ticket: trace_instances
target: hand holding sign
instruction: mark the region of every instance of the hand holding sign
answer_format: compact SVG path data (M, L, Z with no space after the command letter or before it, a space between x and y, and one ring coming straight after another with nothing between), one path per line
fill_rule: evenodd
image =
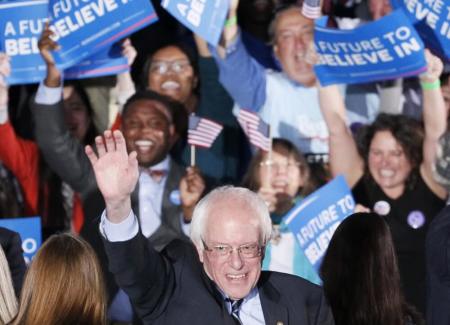
M50 37L54 36L54 32L49 28L49 24L50 23L46 22L44 29L40 38L38 42L38 47L41 55L46 65L47 71L45 81L45 85L49 87L59 87L61 80L61 73L57 67L53 56L52 51L59 50L59 45Z
M8 85L6 81L6 77L8 77L10 73L11 69L10 65L10 61L9 56L2 52L0 52L0 110L3 109L7 109L8 99Z
M225 22L225 24L223 32L223 39L225 43L224 46L226 47L228 43L235 39L238 33L237 20L237 9L239 4L239 0L231 0L230 3L230 7L228 11L227 19Z
M122 54L127 60L129 66L131 66L134 62L136 58L137 54L137 52L135 48L132 44L130 39L128 38L126 38L122 43Z
M389 0L369 0L369 9L372 15L373 20L376 20L385 16L391 12L392 8Z
M426 51L425 49L425 59L427 63L427 69L424 73L420 75L420 78L421 82L431 83L436 81L439 80L440 76L441 75L443 71L443 67L444 67L442 62L438 57L434 55L427 49Z
M230 5L229 0L197 0L193 1L179 0L162 0L161 5L179 21L189 29L203 38L209 43L215 46L218 44L220 36L222 32L227 13ZM233 19L236 19L235 14Z

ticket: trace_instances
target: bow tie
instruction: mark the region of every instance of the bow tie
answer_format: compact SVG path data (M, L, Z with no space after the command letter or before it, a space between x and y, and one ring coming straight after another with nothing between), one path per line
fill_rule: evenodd
M148 174L155 182L160 183L162 180L167 174L167 170L163 169L158 169L144 168L146 169L142 169L142 171Z

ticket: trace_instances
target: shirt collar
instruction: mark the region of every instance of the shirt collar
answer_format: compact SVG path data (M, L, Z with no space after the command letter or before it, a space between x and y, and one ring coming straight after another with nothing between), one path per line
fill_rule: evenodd
M164 170L168 171L170 167L170 160L169 156L166 156L162 161L155 165L149 167L149 169L154 170Z

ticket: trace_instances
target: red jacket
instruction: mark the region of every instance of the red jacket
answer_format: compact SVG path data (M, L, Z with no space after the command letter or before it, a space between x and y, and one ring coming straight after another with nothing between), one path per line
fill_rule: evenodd
M16 177L21 187L23 194L25 207L25 213L30 216L35 215L40 215L45 226L47 217L44 211L39 211L39 177L40 179L39 168L40 154L37 144L31 141L23 139L17 136L11 124L7 122L0 125L0 139L2 139L0 146L0 159L4 164ZM84 219L82 205L79 197L75 192L73 205L72 224L73 229L78 233L81 229Z

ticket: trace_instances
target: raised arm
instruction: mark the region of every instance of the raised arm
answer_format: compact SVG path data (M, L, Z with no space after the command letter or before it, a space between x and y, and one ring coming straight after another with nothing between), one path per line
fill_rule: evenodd
M220 73L220 81L236 103L243 108L259 111L264 104L266 99L266 84L265 69L251 57L245 48L240 36L239 29L237 25L237 7L240 0L232 0L222 36L223 42L217 49L210 47L211 52L216 60Z
M448 114L443 95L440 87L439 78L443 70L443 65L442 61L427 50L426 57L428 65L426 73L420 76L420 80L423 91L423 117L425 132L425 136L423 146L423 161L420 167L420 172L426 183L435 194L441 198L445 198L447 194L446 190L434 180L433 173L433 167L435 162L437 149L440 136L444 133L447 127L447 118Z
M37 213L37 181L36 177L38 174L39 156L38 147L34 142L20 138L16 133L13 127L9 121L8 108L8 85L5 78L10 74L10 64L8 56L4 53L0 52L0 142L0 159L4 164L15 176L23 189L24 198L27 206L27 213Z
M80 193L83 198L96 187L95 181L90 164L84 152L84 148L78 139L71 135L65 121L62 94L62 78L61 73L56 66L53 58L52 51L58 49L58 45L50 38L52 31L46 26L40 39L38 45L42 56L47 66L47 73L43 83L40 84L39 89L34 101L31 106L35 123L35 129L36 139L43 155L45 159L53 171L60 176L62 180L68 183L75 191Z
M329 155L331 172L333 177L340 174L344 175L349 186L353 187L363 174L364 170L364 162L358 152L356 144L352 134L346 123L346 109L341 95L337 86L319 87L319 99L321 110L329 132Z
M117 102L120 107L120 111L125 103L136 91L134 83L132 79L130 71L128 71L117 75L117 81L115 89L116 89ZM123 41L122 46L122 54L127 60L128 65L131 67L135 60L137 55L137 51L132 44L130 39L128 38Z
M219 74L218 67L211 54L205 41L197 35L194 35L196 45L199 55L198 64L199 68L200 90L200 96L197 114L203 117L207 117L213 119L222 124L229 125L237 125L235 117L232 113L233 101L228 93L219 81Z
M98 136L95 140L97 155L91 146L86 146L85 151L91 163L99 189L103 196L106 206L106 218L116 228L115 233L129 238L115 241L104 240L105 249L108 257L109 270L114 274L117 282L130 298L139 316L147 323L151 323L163 312L168 300L172 293L175 282L170 264L165 262L162 256L149 246L146 238L138 231L132 237L128 237L126 223L131 218L137 228L136 218L131 213L131 201L130 196L138 180L139 175L137 158L136 152L127 153L125 140L121 132L117 130L113 132L109 131L104 131L104 137ZM104 234L107 234L106 225L102 225Z

